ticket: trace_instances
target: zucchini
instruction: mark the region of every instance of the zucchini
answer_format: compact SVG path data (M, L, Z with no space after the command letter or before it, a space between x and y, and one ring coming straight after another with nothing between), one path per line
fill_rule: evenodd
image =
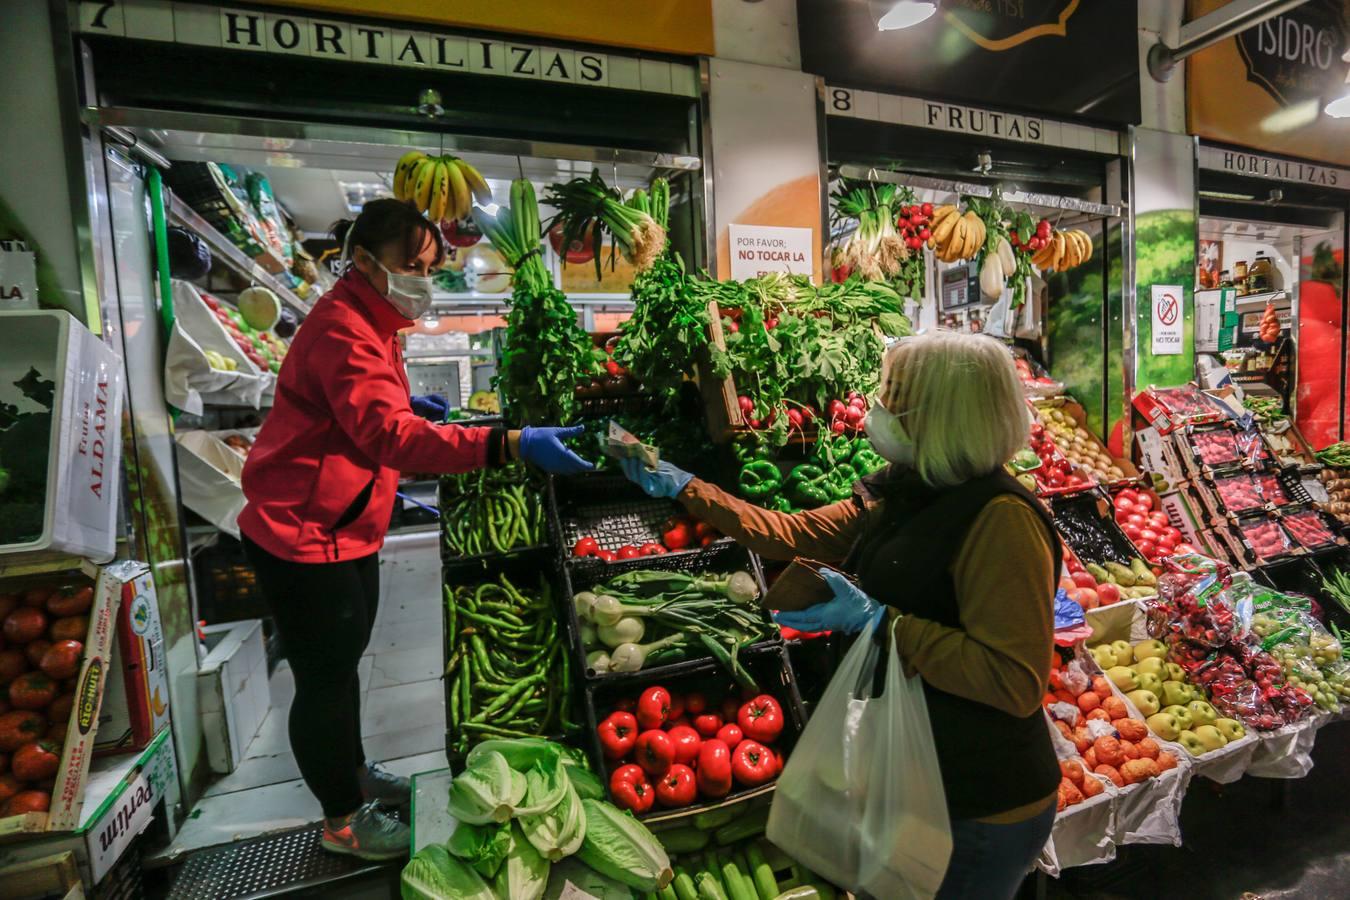
M682 866L676 869L676 875L671 885L677 900L699 900L698 891L693 878Z
M753 842L746 845L745 852L748 873L760 900L773 900L779 895L779 888L771 868L760 849L758 842Z
M753 887L736 862L733 856L728 853L719 854L719 867L729 900L757 900Z
M704 849L711 839L711 834L707 831L691 825L687 825L659 832L656 836L668 853L675 854L695 853Z
M698 873L695 880L698 888L697 900L730 900L718 882L710 872L705 870Z
M769 814L769 807L765 806L753 812L743 816L717 829L715 833L716 842L721 846L733 844L762 835L766 827Z
M679 900L672 884L667 886L661 889L655 896L659 900Z
M694 827L707 831L714 831L733 820L745 809L739 805L731 805L710 810L697 814L693 820Z

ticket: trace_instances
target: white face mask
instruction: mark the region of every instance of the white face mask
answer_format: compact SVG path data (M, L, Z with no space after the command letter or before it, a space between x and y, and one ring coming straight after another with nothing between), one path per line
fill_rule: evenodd
M434 289L434 278L430 276L420 276L390 272L385 266L372 256L372 260L385 272L388 280L388 291L385 296L389 303L406 318L413 320L420 318L432 306Z
M900 419L874 399L864 421L864 430L873 448L883 459L896 464L912 466L915 458L915 445L907 433Z

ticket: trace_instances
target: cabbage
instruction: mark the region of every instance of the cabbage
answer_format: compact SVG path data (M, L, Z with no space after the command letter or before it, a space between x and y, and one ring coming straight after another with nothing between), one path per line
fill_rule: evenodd
M584 837L585 819L580 800L570 782L566 780L564 798L546 813L520 817L519 823L524 835L534 848L552 863L577 852Z
M449 791L449 811L458 821L478 825L494 822L506 822L513 816L515 805L523 799L527 785L524 777L514 772L500 753L488 752L471 759L463 772L453 778Z
M505 862L499 869L493 881L492 888L498 900L538 900L544 893L549 881L551 865L525 837L517 823L504 829L509 836L510 850Z
M477 758L490 754L500 754L513 771L523 779L527 787L522 796L513 800L514 816L531 816L548 812L562 800L568 778L561 764L564 749L558 744L542 739L519 739L515 740L489 740L476 745L466 759L471 767Z
M494 900L493 892L480 876L472 868L451 856L443 846L429 845L417 853L405 866L401 875L401 900Z
M454 856L468 863L485 878L493 878L510 851L511 846L510 825L504 824L474 825L459 821L446 844L446 849Z
M654 892L662 889L674 878L668 854L655 836L632 815L602 801L587 799L581 803L585 814L584 840L577 854L579 859L601 874L643 892Z

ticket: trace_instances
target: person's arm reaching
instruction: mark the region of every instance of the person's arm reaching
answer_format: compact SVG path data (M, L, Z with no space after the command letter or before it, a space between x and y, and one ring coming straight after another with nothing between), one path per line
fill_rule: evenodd
M962 628L950 628L926 619L906 615L898 618L894 633L907 669L915 669L932 687L1024 718L1038 709L1048 680L1053 641L1052 599L1054 592L1053 553L1041 521L1020 499L999 496L984 509L969 532L952 569Z
M790 560L798 556L837 564L847 556L865 521L865 511L852 499L813 510L792 514L763 509L663 462L656 471L647 469L639 460L623 460L624 473L651 495L674 498L692 515L762 556L773 559Z

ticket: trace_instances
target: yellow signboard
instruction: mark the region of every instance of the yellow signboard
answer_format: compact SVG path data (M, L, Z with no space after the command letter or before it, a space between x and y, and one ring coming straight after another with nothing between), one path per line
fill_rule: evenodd
M1205 138L1284 155L1344 165L1350 164L1350 118L1332 118L1323 112L1327 103L1350 91L1350 0L1312 0L1189 57L1187 65L1188 118L1190 132ZM1190 0L1188 17L1192 20L1225 4L1226 0Z
M627 0L420 0L257 0L264 5L316 10L326 12L494 31L684 55L714 56L714 41L711 0L645 0L639 4Z

